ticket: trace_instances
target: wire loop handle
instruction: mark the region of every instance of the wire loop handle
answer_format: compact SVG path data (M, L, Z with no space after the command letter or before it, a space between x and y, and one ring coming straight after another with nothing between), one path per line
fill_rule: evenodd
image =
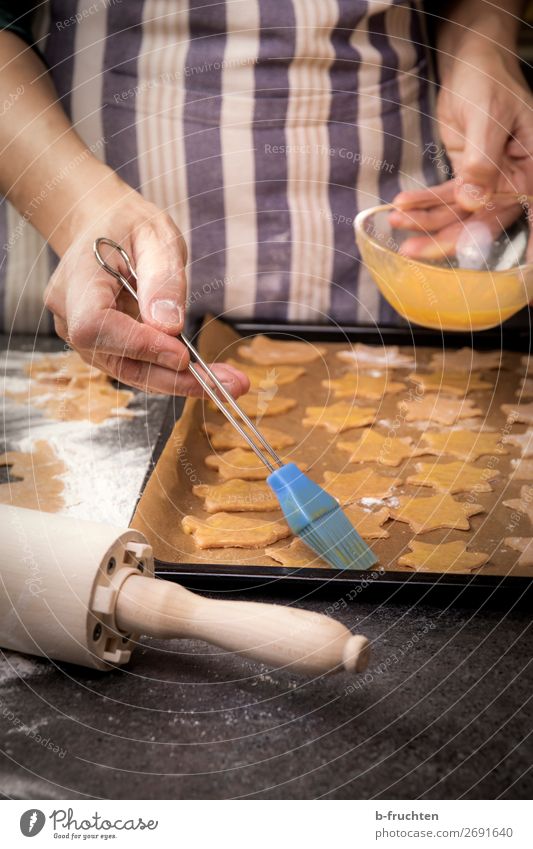
M195 362L189 362L188 369L200 384L208 396L269 470L274 473L276 467L282 467L283 463L272 447L239 406L190 341L184 334L180 333L177 337L187 348ZM136 290L118 268L113 268L103 257L100 250L101 246L105 245L119 253L126 267L127 273L137 284L137 275L129 256L123 247L111 239L104 237L99 237L94 241L93 250L97 261L101 267L118 281L138 303L138 296ZM242 426L226 407L218 395L205 379L201 372L196 367L196 363L200 366L233 410L250 430L271 458L265 455Z

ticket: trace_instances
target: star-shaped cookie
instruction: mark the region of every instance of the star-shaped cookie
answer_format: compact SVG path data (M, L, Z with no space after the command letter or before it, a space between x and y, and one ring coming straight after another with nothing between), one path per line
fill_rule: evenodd
M477 351L467 347L456 350L449 350L437 352L432 355L430 366L438 371L448 370L457 371L488 370L501 368L502 352L497 350L489 351Z
M511 460L512 471L511 476L519 480L525 480L529 481L533 480L533 459L527 459L521 458Z
M501 473L497 470L486 468L480 468L461 461L443 463L429 463L421 462L416 464L416 472L405 479L407 484L432 487L438 491L451 494L465 491L480 492L488 492L493 491L489 481L495 480Z
M468 573L486 563L489 559L489 555L481 552L472 552L468 551L464 542L457 541L433 545L413 540L408 544L412 552L402 555L398 560L399 565L412 568L416 571L444 573Z
M533 402L528 404L518 405L502 404L501 408L505 415L514 422L524 423L529 425L533 424Z
M533 566L533 538L515 537L509 537L504 539L504 544L521 553L517 562L519 566Z
M339 441L337 444L340 449L351 452L348 462L353 463L374 462L386 466L397 466L405 459L423 455L432 452L427 448L421 448L415 445L411 437L385 436L374 429L366 428L362 433L361 437L356 441Z
M321 558L299 538L294 538L289 545L285 545L278 547L266 547L265 554L273 560L289 568L319 568L332 569L331 565Z
M289 411L298 404L294 398L285 397L277 395L277 388L271 386L268 391L254 392L250 392L240 397L237 402L239 406L248 417L255 419L260 419L264 417L270 417L282 414ZM209 408L215 410L219 409L209 400Z
M219 484L210 485L204 484L195 485L192 490L194 495L205 499L204 508L208 513L227 512L267 512L280 509L279 502L267 483L232 479Z
M330 471L324 472L324 488L342 504L346 505L365 498L375 499L388 498L393 492L394 488L402 483L401 479L381 476L370 468L364 468L352 473L338 473Z
M248 360L258 365L303 364L311 363L324 356L327 349L323 346L315 345L309 342L291 340L273 340L263 334L254 337L251 342L247 342L238 347L238 353L243 359Z
M526 458L533 457L533 429L528 429L525 433L504 435L502 439L503 444L509 444L519 448L522 456Z
M185 533L191 534L197 547L201 549L216 548L263 548L291 535L291 531L285 521L277 520L272 521L249 517L244 517L230 513L217 513L204 520L194 516L185 516L182 520L182 526Z
M450 425L454 424L459 420L482 415L482 410L476 406L471 399L458 399L443 397L431 393L415 399L401 402L398 407L407 422L424 421Z
M485 511L482 505L458 501L449 495L439 494L431 497L419 497L401 496L397 498L398 506L391 506L391 517L396 520L407 523L417 535L441 528L469 530L470 526L469 517Z
M240 448L236 448L220 454L214 454L208 455L205 459L206 465L211 468L217 469L220 477L224 480L238 479L249 480L264 480L268 476L269 472L265 465L258 458L254 452L245 450Z
M525 485L521 487L519 498L503 501L504 506L510 509L526 515L531 523L533 524L533 486L529 485Z
M308 427L321 426L331 433L339 433L354 428L370 424L376 419L376 409L369 407L361 407L345 402L338 402L331 405L322 407L316 406L307 407L303 421L304 426Z
M253 392L267 391L271 388L292 383L304 374L306 369L300 366L287 365L264 366L244 364L228 358L227 363L247 375L250 381L250 387Z
M394 394L399 392L406 387L403 382L389 380L386 374L378 376L368 375L356 373L348 373L337 379L330 379L322 381L322 386L334 392L335 398L351 398L360 397L370 399L380 399L385 394Z
M434 453L448 454L467 461L472 461L486 454L507 454L508 452L502 445L500 433L480 432L459 429L453 431L435 432L426 432L422 434L422 438L429 447L434 449Z
M454 371L445 369L445 371L430 372L426 374L416 372L409 374L408 379L422 387L424 391L447 393L462 396L472 391L487 390L493 388L494 385L482 379L479 373L474 372Z
M217 450L225 450L237 447L248 448L248 443L229 422L220 425L209 423L204 423L203 428L204 432L209 436L209 440L211 447ZM262 426L260 431L275 451L295 444L295 439L287 433L272 427ZM258 440L253 435L245 425L242 425L244 430L249 433L257 444Z
M400 351L399 346L371 346L361 343L357 343L349 350L345 350L337 352L337 357L344 362L363 368L413 368L415 363L411 355Z

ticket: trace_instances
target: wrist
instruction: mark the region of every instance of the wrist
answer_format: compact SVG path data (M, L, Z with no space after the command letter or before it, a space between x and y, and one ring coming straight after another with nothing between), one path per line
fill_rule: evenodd
M471 20L467 15L461 20L446 20L440 25L437 41L437 59L441 79L460 63L473 64L485 57L495 59L499 58L511 66L520 66L517 54L518 19L508 12L500 9L496 9L478 14Z

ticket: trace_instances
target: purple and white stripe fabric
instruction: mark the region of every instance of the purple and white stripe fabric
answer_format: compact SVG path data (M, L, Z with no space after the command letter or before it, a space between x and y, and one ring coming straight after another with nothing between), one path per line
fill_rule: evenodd
M432 119L432 88L418 0L220 0L120 0L102 2L49 0L45 52L57 90L77 130L96 155L116 169L122 178L173 217L188 243L189 314L198 315L209 311L234 317L338 323L402 323L399 317L383 300L361 264L353 234L353 220L360 209L391 199L398 190L439 182L437 166L423 154L435 140ZM6 202L0 208L0 310L4 328L22 331L48 330L49 323L42 320L42 295L54 260L41 239ZM79 21L64 29L58 25L77 13Z

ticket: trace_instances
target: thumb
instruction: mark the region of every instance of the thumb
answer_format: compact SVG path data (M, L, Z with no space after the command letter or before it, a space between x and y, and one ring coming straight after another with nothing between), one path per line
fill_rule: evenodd
M477 107L472 110L466 126L464 148L459 166L456 170L456 200L463 209L474 211L482 207L496 188L498 179L502 171L503 157L508 139L508 131L491 115Z
M185 315L184 311L186 291L186 281L185 270L186 252L183 239L177 228L163 234L152 228L146 233L143 228L134 237L134 249L137 277L137 290L142 321L168 334L176 335L183 329Z

